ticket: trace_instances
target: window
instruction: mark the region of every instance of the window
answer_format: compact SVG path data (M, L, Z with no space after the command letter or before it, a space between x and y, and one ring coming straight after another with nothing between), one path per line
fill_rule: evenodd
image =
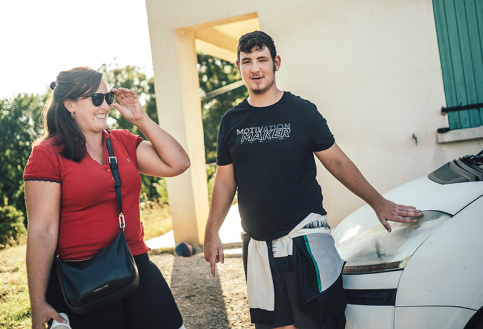
M449 125L450 130L478 127L483 125L483 0L433 0L433 4L438 42L443 76L444 87Z

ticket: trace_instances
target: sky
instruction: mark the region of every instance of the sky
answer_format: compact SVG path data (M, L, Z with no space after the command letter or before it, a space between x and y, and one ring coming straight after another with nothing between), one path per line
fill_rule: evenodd
M148 76L152 76L152 63L145 0L0 0L0 99L12 98L19 93L44 93L60 71L80 66L87 66L97 70L103 64L124 66L133 65L141 68Z

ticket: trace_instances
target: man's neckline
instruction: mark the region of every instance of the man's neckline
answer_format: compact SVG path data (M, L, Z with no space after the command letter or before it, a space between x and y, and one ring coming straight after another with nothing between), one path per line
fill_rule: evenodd
M277 100L276 98L276 101L270 104L264 105L259 106L251 104L248 97L246 100L247 104L251 107L257 109L268 108L274 105L275 105L281 101L284 97L286 93L287 92L281 91L281 94Z

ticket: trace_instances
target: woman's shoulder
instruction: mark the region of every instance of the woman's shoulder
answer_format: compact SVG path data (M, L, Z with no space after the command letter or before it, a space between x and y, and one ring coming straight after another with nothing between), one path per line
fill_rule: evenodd
M61 140L59 136L51 136L53 137L48 137L41 140L35 142L33 145L32 151L38 151L42 150L48 152L58 153L61 151L60 148L61 147L60 142Z
M43 140L35 144L30 155L24 170L24 180L35 180L48 181L60 183L61 182L60 173L63 161L60 152L60 147L57 143L61 138L51 137Z
M127 129L108 129L104 131L110 136L113 137L126 136L132 133Z
M127 129L108 129L110 130L106 130L106 132L110 137L120 139L133 138L135 139L139 137L139 136L132 133Z
M105 133L107 134L106 138L110 137L114 144L114 141L119 141L126 146L127 145L131 145L136 148L143 140L144 139L140 136L132 133L127 129L114 129L110 130L106 130Z

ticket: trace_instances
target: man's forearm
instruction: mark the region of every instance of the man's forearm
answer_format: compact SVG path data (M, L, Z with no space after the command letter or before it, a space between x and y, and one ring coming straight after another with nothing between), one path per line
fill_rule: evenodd
M375 189L365 178L359 170L351 160L348 157L347 160L342 163L339 169L333 175L345 186L353 193L362 199L367 203L373 208L377 208L378 205L383 201L383 197Z
M229 185L219 181L217 182L215 178L215 183L213 189L210 208L206 226L205 235L212 234L217 234L229 210L235 194L236 190L236 186Z
M327 170L338 180L353 193L362 199L372 207L374 208L384 202L384 199L365 178L356 166L344 152L335 144L329 149L321 152L317 152L316 155Z
M220 228L230 208L236 189L236 184L233 175L232 166L228 166L220 170L219 166L213 189L211 203L207 223L205 228L204 245L204 252L205 260L210 263L210 267L212 275L215 276L215 264L219 262L224 263L224 257L222 242L218 234Z
M417 221L409 217L414 217L421 216L421 212L414 207L410 206L396 204L386 199L374 189L370 183L365 178L355 165L335 143L332 147L327 150L316 152L316 155L328 171L345 186L352 192L362 199L372 207L382 225L391 233L391 227L386 220L409 223Z

